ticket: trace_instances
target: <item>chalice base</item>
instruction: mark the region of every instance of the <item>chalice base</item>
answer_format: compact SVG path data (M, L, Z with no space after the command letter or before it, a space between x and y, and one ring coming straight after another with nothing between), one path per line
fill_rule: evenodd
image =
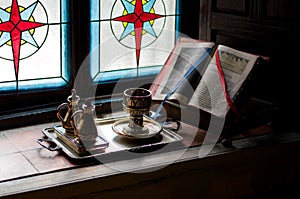
M161 124L152 119L145 116L144 115L143 123L143 127L139 128L133 128L129 127L129 118L122 119L115 122L114 123L112 126L113 131L118 134L124 137L129 138L138 138L136 139L148 138L152 137L158 134L162 131L162 127Z
M132 128L128 125L129 126L125 126L123 129L123 132L127 134L133 135L138 134L145 134L149 133L149 129L147 127L133 128Z

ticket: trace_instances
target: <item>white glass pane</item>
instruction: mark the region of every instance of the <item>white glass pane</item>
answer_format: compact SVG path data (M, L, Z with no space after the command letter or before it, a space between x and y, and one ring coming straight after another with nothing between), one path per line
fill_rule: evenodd
M52 77L59 77L61 73L60 60L61 56L60 51L60 42L59 35L56 33L60 31L60 26L54 25L49 27L49 33L43 47L41 47L35 56L31 56L24 60L20 61L19 80L32 79Z

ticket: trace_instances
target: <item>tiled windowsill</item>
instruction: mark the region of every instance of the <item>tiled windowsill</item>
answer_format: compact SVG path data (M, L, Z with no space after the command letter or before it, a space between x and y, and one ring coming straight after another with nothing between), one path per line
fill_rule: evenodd
M43 124L3 131L4 132L0 132L0 160L1 164L0 171L0 182L5 181L12 180L16 178L21 178L25 176L35 175L53 171L55 170L62 169L70 168L76 166L74 163L70 162L66 157L59 154L59 152L52 152L42 147L37 143L37 139L43 137L42 129L56 124L58 123L46 123L48 124Z
M125 160L117 162L113 162L109 165L89 161L85 162L74 161L61 152L52 152L40 146L36 141L43 136L42 129L56 125L57 123L47 123L3 131L0 131L0 196L23 193L30 191L38 190L88 180L111 176L128 172L134 172L145 169L151 169L170 164L169 158L177 154L176 151L165 154L158 154L145 158L140 158L136 160ZM246 133L246 136L253 135L244 139L242 134L234 143L235 148L225 148L219 142L209 154L209 156L216 156L233 152L237 152L247 148L266 145L298 141L299 143L300 137L298 133L287 134L283 136L279 135L274 135L269 133L270 128L263 126ZM173 163L179 163L199 159L199 150L196 146L203 141L203 131L199 130L198 134L192 143L195 147L190 148L184 152L182 156L177 159ZM184 141L191 139L187 130L192 127L188 125L181 135L184 137ZM122 168L121 170L114 168Z

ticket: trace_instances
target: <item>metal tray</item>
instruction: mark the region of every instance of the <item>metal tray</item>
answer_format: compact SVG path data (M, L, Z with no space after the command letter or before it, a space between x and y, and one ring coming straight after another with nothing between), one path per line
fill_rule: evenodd
M103 138L110 144L105 149L97 150L91 152L87 154L79 154L60 139L55 132L53 127L43 129L42 132L47 138L39 141L42 146L41 142L44 141L55 143L56 146L50 150L61 150L68 156L73 159L99 158L102 160L110 160L118 158L127 157L136 157L139 153L144 155L158 152L174 150L183 147L182 142L183 138L174 132L170 130L163 128L160 133L150 138L142 139L129 139L114 132L112 128L113 123L120 119L125 119L126 117L119 118L115 118L95 119L98 130L98 135Z

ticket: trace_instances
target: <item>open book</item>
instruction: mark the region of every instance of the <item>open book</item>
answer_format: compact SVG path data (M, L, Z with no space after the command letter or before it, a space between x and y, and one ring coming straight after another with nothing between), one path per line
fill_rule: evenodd
M197 40L181 37L178 41L162 69L155 79L150 88L153 95L152 99L160 101L169 101L174 102L182 106L192 106L219 117L225 117L229 110L237 111L235 108L234 102L254 67L258 62L260 56L244 52L222 45L216 45L216 43Z

